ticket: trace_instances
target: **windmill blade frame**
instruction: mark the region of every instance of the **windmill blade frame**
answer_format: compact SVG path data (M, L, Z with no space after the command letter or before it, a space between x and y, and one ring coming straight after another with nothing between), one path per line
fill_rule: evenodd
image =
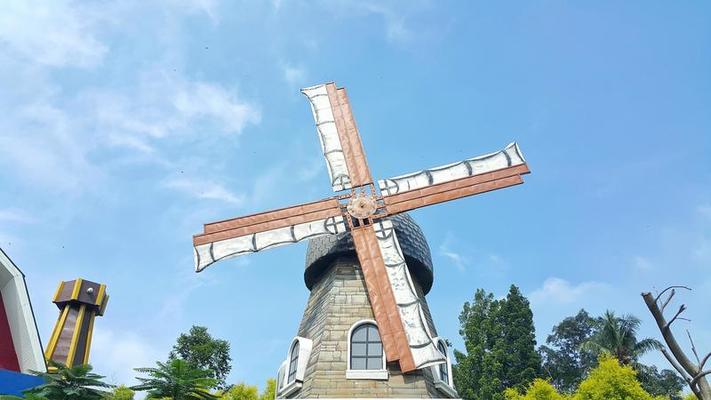
M252 232L239 236L232 236L226 239L213 241L209 240L195 242L200 238L208 237L212 234L199 235L194 238L194 259L196 272L200 272L212 264L218 261L235 257L289 244L295 243L315 237L329 234L333 235L347 232L347 227L344 216L338 215L280 227Z
M513 142L506 146L503 150L467 159L457 162L385 179L378 180L378 186L383 197L387 197L401 193L424 188L461 179L520 165L525 165L526 162L517 144Z
M438 349L426 318L423 303L414 284L391 220L386 218L374 223L374 231L388 278L407 339L407 343L412 357L412 370L419 369L443 363L447 361L445 356ZM406 373L407 366L401 366Z
M331 82L302 89L301 92L308 98L314 118L323 154L325 158L332 188L336 192L368 185L373 182L352 112L345 88L337 88L335 84Z

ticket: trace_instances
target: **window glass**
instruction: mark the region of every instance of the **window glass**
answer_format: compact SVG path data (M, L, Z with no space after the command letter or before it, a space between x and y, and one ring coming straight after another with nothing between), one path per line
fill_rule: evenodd
M377 327L374 324L369 323L358 326L354 329L351 335L351 358L351 370L380 370L384 369L383 360L383 352L382 345Z
M448 384L449 382L449 376L447 362L438 365L440 378L443 381ZM441 353L447 358L448 356L446 347L442 341L439 341L437 346Z
M290 353L289 371L288 374L287 383L292 383L295 379L298 362L299 348L299 344L298 339L294 344Z

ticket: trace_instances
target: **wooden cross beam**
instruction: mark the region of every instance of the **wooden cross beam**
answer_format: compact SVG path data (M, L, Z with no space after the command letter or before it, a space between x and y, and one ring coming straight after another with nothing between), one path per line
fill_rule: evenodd
M424 318L421 302L413 284L389 216L418 208L524 183L521 176L530 172L518 147L514 142L500 151L451 164L379 181L376 189L367 162L345 89L336 87L334 82L302 89L310 102L332 186L337 195L323 200L237 218L205 224L203 233L193 237L196 268L198 272L217 261L323 235L350 232L364 276L369 298L380 333L387 361L398 361L404 373L446 361L434 343Z

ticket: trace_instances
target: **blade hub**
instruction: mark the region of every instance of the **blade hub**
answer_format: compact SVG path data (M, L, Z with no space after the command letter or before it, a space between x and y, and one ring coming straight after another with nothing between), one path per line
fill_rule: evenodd
M348 213L353 217L359 219L365 219L369 217L375 213L377 209L377 204L376 199L372 196L368 196L359 193L351 197L348 203L347 208Z

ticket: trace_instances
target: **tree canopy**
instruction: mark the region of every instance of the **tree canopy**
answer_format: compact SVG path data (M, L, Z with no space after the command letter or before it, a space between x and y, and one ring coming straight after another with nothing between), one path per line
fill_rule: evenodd
M494 301L493 295L481 289L476 290L472 303L465 303L459 318L460 322L460 333L464 340L466 354L455 350L456 364L453 375L456 387L461 397L468 400L503 400L505 388L524 388L540 375L540 357L535 349L535 332L529 303L516 286L512 285L506 298Z
M617 317L614 312L608 310L602 317L598 318L597 325L597 330L590 340L582 344L584 348L596 354L605 353L612 355L624 365L629 365L637 362L640 356L651 350L657 349L661 349L661 343L654 339L649 338L638 340L636 334L641 322L638 318L631 315L625 315L621 317Z
M542 345L539 349L542 359L542 369L545 375L557 389L565 393L572 393L596 362L596 358L591 352L581 349L581 345L591 339L596 327L596 320L589 315L585 310L580 310L575 316L567 317L557 325L553 327L552 333L546 338L546 345Z
M210 371L196 368L186 361L181 359L175 359L167 363L156 362L157 367L151 368L135 368L136 371L147 375L147 377L136 377L141 383L132 387L131 390L144 391L148 391L148 398L170 398L174 400L206 400L215 399L219 398L208 391L216 386L216 379L209 377L212 375Z
M231 370L230 344L225 340L213 338L209 333L206 327L200 326L192 326L189 332L180 334L169 356L170 361L179 358L185 360L195 368L210 371L211 377L216 379L218 388L225 388L227 376Z
M48 400L101 400L108 393L102 389L113 387L111 385L103 382L103 376L92 373L92 365L82 365L69 368L62 364L57 363L49 360L50 372L40 372L36 374L42 377L45 383L24 392L27 398L42 398Z

